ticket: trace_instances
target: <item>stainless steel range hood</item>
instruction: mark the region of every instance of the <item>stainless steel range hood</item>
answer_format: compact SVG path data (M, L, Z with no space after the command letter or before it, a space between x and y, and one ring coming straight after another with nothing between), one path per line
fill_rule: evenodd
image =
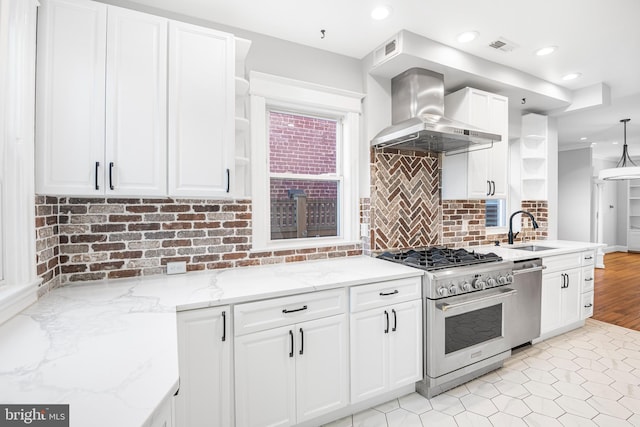
M394 77L391 82L392 100L392 126L386 128L375 136L371 143L373 147L390 147L432 152L457 152L490 147L492 143L501 141L500 135L484 131L473 126L455 121L444 117L444 78L442 74L420 68L412 68Z

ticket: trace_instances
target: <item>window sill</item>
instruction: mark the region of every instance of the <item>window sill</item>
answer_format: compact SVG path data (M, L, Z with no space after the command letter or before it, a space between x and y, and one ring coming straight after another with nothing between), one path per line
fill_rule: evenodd
M3 286L0 290L0 324L4 323L32 304L37 300L37 287L40 280L24 286Z
M249 251L252 253L269 251L292 250L301 249L320 248L332 246L361 245L359 244L363 243L359 240L348 240L337 238L311 238L307 239L297 239L278 241L272 241L263 246L255 246Z

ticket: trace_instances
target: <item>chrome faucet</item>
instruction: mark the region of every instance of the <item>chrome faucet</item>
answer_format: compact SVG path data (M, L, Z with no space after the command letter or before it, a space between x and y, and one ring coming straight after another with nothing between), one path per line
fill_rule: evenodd
M535 229L539 228L539 227L533 215L529 212L522 210L521 210L514 212L510 217L509 221L508 242L509 244L513 244L514 240L514 239L519 233L520 232L513 233L512 226L512 221L514 216L520 213L525 214L530 217L532 223L533 229Z

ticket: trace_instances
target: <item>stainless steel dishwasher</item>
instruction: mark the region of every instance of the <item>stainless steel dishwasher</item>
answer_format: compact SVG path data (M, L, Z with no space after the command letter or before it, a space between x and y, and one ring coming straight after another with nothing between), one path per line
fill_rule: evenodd
M512 284L508 286L518 291L510 307L507 319L509 327L507 331L507 336L512 348L516 347L529 342L540 336L541 306L542 274L544 267L540 258L524 260L514 262L513 273L514 279Z

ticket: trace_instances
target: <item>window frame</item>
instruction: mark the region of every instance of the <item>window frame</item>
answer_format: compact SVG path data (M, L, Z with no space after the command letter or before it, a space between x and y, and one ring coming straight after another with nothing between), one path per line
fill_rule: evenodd
M252 251L278 250L343 245L359 243L359 157L361 100L365 96L359 93L263 73L251 71L250 78L252 198L253 210L252 223ZM271 175L269 168L269 131L268 112L272 110L310 116L337 120L336 163L336 174L325 175L328 180L339 179L338 216L338 236L271 240L270 219L270 190L269 186ZM307 179L305 174L273 174L279 177L291 177ZM323 175L314 175L309 177L314 180L323 180Z

